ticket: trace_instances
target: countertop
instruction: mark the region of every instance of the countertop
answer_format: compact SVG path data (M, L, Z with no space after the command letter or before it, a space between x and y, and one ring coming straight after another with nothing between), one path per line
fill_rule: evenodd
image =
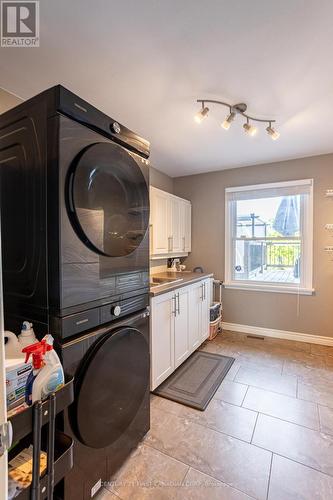
M150 296L157 296L161 294L166 293L171 291L191 284L204 279L213 277L213 273L196 273L187 271L179 272L165 271L167 272L157 273L153 275L154 277L165 278L181 278L182 280L170 284L154 286L150 288Z

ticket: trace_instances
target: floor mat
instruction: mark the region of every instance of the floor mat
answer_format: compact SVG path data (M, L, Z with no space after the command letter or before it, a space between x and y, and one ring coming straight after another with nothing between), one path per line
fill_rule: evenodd
M224 356L202 351L197 351L186 361L166 380L154 391L154 394L203 411L206 407L228 372L234 361L234 358Z

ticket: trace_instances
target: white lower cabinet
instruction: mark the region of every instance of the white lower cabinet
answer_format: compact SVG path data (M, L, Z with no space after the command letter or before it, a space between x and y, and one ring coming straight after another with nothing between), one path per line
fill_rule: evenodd
M175 359L175 369L188 357L190 353L189 342L189 315L190 311L189 306L189 288L183 288L178 290L175 294L175 322L174 337Z
M152 391L161 383L173 372L175 367L174 356L174 335L175 321L174 323L175 304L174 293L170 292L153 298L151 302L151 332L155 332L153 336L151 333L151 369Z
M202 281L202 290L201 313L200 329L201 337L201 342L207 339L209 335L210 321L210 312L209 310L211 302L210 296L211 284L209 279Z
M203 341L209 336L210 278L155 297L151 298L151 391L159 385L198 348Z

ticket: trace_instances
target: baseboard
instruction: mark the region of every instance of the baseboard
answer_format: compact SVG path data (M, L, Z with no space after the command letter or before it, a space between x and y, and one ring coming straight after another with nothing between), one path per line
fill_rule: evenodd
M244 325L232 323L223 322L222 325L224 329L241 333L270 337L288 340L292 340L296 341L331 346L333 346L333 337L321 336L296 332L273 329L266 328L253 326Z

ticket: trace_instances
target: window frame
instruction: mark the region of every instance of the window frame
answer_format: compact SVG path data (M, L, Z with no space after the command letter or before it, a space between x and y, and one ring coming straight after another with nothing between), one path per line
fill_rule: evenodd
M228 289L239 289L253 291L261 291L309 295L314 294L313 283L313 186L314 182L313 179L302 179L300 180L286 181L225 188L225 278L224 287ZM308 202L307 203L301 195L300 225L301 241L301 258L300 275L300 284L268 282L263 282L252 280L237 280L233 279L233 269L232 269L234 257L233 244L236 216L236 201L230 199L230 194L244 191L283 188L300 187L303 186L309 186Z

